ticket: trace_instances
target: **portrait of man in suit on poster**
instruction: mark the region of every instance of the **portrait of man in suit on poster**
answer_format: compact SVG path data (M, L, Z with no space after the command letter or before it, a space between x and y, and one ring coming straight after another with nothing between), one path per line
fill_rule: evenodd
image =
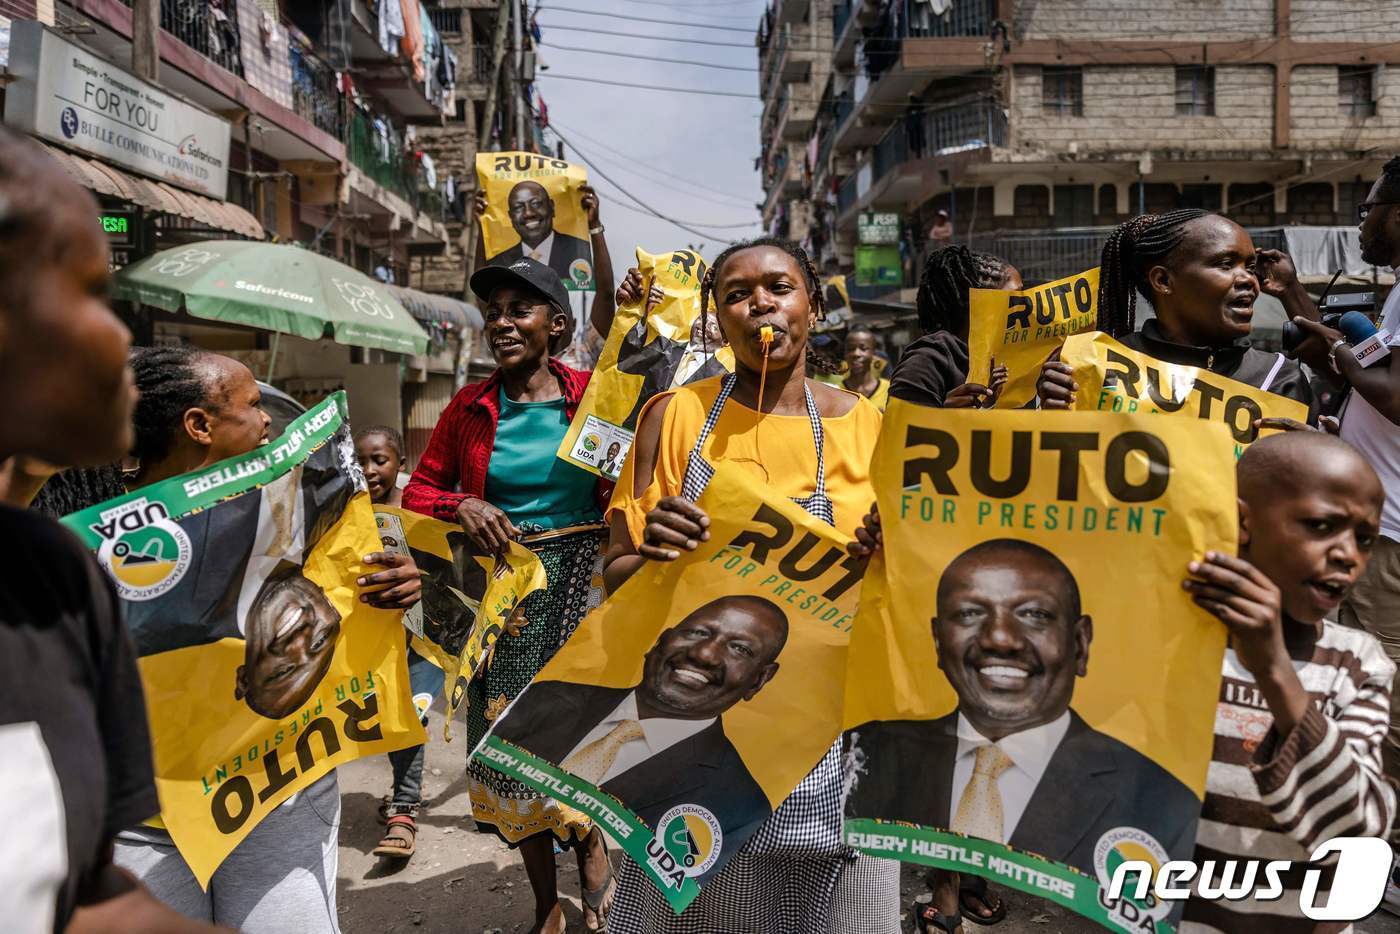
M737 705L754 698L778 671L778 658L787 640L788 621L777 605L759 596L737 595L710 600L661 634L645 657L641 682L631 687L615 688L556 681L534 682L497 723L493 733L613 795L654 829L665 812L680 804L697 805L711 811L723 829L722 853L738 846L771 812L771 804L724 731L723 716Z
M574 263L582 259L586 267L584 281L591 279L592 252L589 241L558 231L554 228L555 204L546 189L536 181L517 182L507 197L507 208L511 226L522 241L487 260L494 265L508 265L523 257L529 257L550 267L565 283L574 281Z
M1079 587L1070 569L1050 551L1029 542L1003 539L981 543L963 552L947 566L938 582L932 624L937 666L957 693L957 709L933 720L874 721L848 731L845 739L851 774L847 816L916 823L997 841L1095 874L1094 849L1101 835L1116 828L1131 827L1150 834L1174 859L1190 857L1201 803L1185 784L1140 752L1087 724L1071 706L1076 680L1087 676L1094 621L1083 612Z

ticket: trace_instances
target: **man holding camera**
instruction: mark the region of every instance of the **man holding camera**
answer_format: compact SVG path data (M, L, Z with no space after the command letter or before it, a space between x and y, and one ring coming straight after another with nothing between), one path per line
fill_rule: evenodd
M1378 637L1391 661L1400 661L1400 426L1400 368L1391 357L1372 355L1364 366L1341 333L1316 321L1300 317L1293 322L1312 338L1312 349L1328 347L1325 357L1352 389L1342 414L1340 436L1357 448L1380 476L1385 490L1380 539L1376 542L1370 564L1339 609L1341 622L1364 629ZM1358 206L1361 256L1366 262L1379 266L1400 267L1400 157L1390 159L1362 204ZM1385 772L1400 779L1400 722L1393 716L1384 749ZM1393 334L1400 329L1400 288L1393 288L1385 303L1380 324L1382 330Z

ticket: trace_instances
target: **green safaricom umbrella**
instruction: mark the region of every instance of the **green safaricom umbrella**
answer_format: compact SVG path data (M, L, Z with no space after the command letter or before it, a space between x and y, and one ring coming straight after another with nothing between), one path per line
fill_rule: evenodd
M114 296L173 311L184 310L196 317L236 323L314 340L330 335L339 343L411 354L424 354L429 337L384 285L339 262L295 246L254 241L216 240L170 248L123 268L115 275Z

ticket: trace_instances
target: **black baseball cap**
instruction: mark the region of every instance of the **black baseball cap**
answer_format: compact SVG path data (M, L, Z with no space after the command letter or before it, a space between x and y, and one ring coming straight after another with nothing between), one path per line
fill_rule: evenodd
M571 305L568 294L558 274L548 266L528 257L521 257L508 264L489 264L480 268L472 275L469 283L472 291L482 302L488 302L492 292L503 286L512 285L526 288L541 295L565 315L571 315Z

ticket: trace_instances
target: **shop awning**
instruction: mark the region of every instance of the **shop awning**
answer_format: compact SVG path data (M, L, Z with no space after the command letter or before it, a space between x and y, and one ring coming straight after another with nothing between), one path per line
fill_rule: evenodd
M437 324L448 325L448 331L483 330L484 321L478 309L469 303L446 296L404 287L388 286L388 290L394 295L411 315L422 324Z
M384 285L338 261L292 245L233 240L211 240L168 249L124 267L114 276L113 297L147 304L170 311L183 309L193 316L229 322L314 340L329 336L341 344L384 349L413 356L425 353L429 337Z
M105 163L83 157L49 145L43 144L76 182L98 193L136 203L151 210L187 218L214 229L221 230L258 240L265 239L265 232L256 218L240 206L179 189L164 182L133 175Z

